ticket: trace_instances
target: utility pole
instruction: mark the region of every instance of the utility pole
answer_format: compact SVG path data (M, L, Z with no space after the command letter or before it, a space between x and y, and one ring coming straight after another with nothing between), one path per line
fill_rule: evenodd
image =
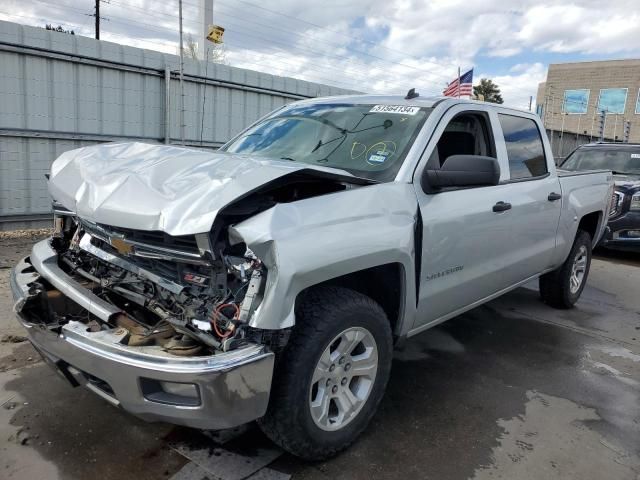
M630 132L630 121L624 121L623 134L623 141L624 143L628 143L629 142Z
M95 39L100 40L100 24L101 20L109 21L109 18L101 17L100 12L100 3L106 1L108 4L108 0L95 0L95 4L94 8L95 10L93 14L83 14L90 17L94 17L95 21Z
M604 142L606 130L606 112L605 110L601 110L600 115L598 120L599 140L600 142Z
M179 74L180 96L181 101L180 104L181 109L180 114L180 126L181 144L184 145L185 143L184 106L184 96L183 59L183 4L182 0L179 0L179 33L180 63Z
M95 0L95 39L99 40L100 38L100 1L102 0Z
M559 148L559 156L564 156L563 153L563 144L564 132L564 128L565 120L567 115L566 111L561 113L562 117L561 130Z
M529 104L529 111L531 111L532 107L532 101L533 97L531 96L530 95Z
M579 139L580 131L581 118L582 114L578 115L578 125L576 131L576 138L575 147L573 148L577 148Z
M549 134L550 140L550 144L552 152L553 152L554 142L554 133L553 124L555 120L554 116L555 114L555 98L554 94L551 94L551 108L550 115L551 119L549 122L550 136Z
M213 24L214 0L200 0L200 5L202 17L202 21L200 38L198 42L199 46L198 52L200 59L207 60L209 59L206 57L210 41L207 38L209 30L209 26Z

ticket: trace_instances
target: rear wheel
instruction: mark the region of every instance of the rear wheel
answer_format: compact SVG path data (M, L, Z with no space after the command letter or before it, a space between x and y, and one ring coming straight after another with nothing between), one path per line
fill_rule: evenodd
M566 309L573 307L581 295L587 280L592 254L592 238L587 232L579 230L574 241L571 251L564 263L559 268L540 277L539 282L539 288L542 300L553 307Z
M334 287L327 287L308 292L296 313L296 326L286 349L277 363L269 407L266 416L258 422L264 432L276 443L289 452L302 458L316 460L332 456L348 446L366 427L373 416L384 393L390 370L392 354L392 337L389 322L382 308L370 298L349 289Z

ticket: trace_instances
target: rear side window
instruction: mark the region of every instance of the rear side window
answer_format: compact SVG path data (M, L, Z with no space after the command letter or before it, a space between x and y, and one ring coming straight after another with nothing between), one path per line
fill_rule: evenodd
M498 114L505 140L510 170L510 179L521 179L537 177L548 173L542 139L537 125L533 120L526 118L503 114Z

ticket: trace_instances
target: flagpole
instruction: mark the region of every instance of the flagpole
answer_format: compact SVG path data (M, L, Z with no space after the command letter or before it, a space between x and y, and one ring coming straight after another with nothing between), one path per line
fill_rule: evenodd
M460 98L460 90L461 84L460 86L461 76L461 71L459 66L458 69L458 98Z

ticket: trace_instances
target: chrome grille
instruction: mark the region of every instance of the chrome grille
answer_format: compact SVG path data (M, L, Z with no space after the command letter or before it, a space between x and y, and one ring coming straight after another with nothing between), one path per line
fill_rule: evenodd
M609 217L613 217L619 214L623 203L624 195L620 192L614 191L612 195L610 209L609 213Z
M92 223L84 219L80 219L84 229L107 246L113 246L120 254L124 253L133 257L157 260L177 261L182 263L201 264L208 265L209 261L202 257L198 248L195 235L179 236L171 236L163 232L137 230ZM130 247L128 252L119 251L115 242L124 243Z
M149 246L154 246L173 249L198 254L198 248L196 242L195 235L176 236L172 236L160 231L145 231L97 224L112 235L119 235L128 240Z

